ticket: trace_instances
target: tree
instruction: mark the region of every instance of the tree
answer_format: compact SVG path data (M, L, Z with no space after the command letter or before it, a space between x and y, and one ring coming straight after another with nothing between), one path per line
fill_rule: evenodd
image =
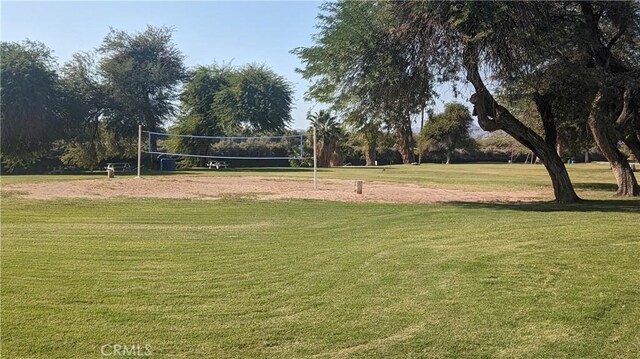
M290 83L284 78L263 65L250 64L234 71L230 77L231 84L217 92L214 97L213 108L218 114L226 132L231 134L240 132L251 134L282 133L292 121L290 114L293 97L293 93Z
M54 60L49 49L44 44L37 42L25 41L20 43L16 42L2 42L0 46L1 112L1 142L2 162L11 169L17 166L25 165L33 162L49 150L53 141L61 138L66 127L63 118L60 114L60 101L63 94L59 86Z
M183 64L183 57L172 41L173 28L148 26L144 32L130 34L126 32L112 29L105 38L99 50L103 57L99 63L100 74L104 77L106 92L110 102L105 112L106 125L119 137L135 137L137 133L137 125L140 124L150 131L158 131L164 123L175 115L175 100L178 86L185 76L185 68Z
M217 94L231 86L233 69L227 65L212 65L210 66L199 66L190 72L180 97L181 103L181 112L170 132L183 135L216 136L224 136L222 120L215 110L214 101ZM203 156L209 155L211 149L210 142L194 138L178 137L170 145L173 152L196 154ZM199 158L197 161L200 166L204 166L206 158ZM184 159L190 164L196 165L196 159Z
M407 45L405 55L410 61L412 67L434 72L434 76L442 80L456 80L459 73L464 73L468 82L474 87L475 91L470 100L474 107L473 115L477 116L479 124L483 130L493 132L501 129L531 150L542 161L551 179L556 201L563 203L579 201L563 162L556 152L556 138L555 123L552 117L543 117L545 135L541 136L514 116L507 108L498 102L486 85L480 69L485 68L492 72L498 82L523 78L532 70L555 58L556 49L548 44L559 45L564 40L553 36L558 28L548 15L549 6L538 3L498 2L485 3L467 2L400 2L391 4L395 15L401 24L390 30Z
M421 139L424 147L429 149L444 150L446 157L446 164L450 164L451 155L454 150L467 148L473 143L473 139L469 136L469 129L473 121L471 115L466 107L459 103L449 103L445 105L444 112L431 117L421 132Z
M373 166L377 160L377 148L382 136L381 128L382 124L380 120L369 118L365 115L357 112L353 112L346 117L345 122L352 135L350 137L353 142L361 146L365 157L365 166Z
M101 120L107 105L107 100L103 84L98 72L94 53L76 53L71 60L64 65L62 69L61 85L69 96L63 112L69 122L74 124L73 128L65 134L65 151L61 158L64 163L72 164L92 170L96 168L100 162L110 157L107 144L107 138L111 137L108 133L106 127Z
M638 89L638 32L639 6L631 2L604 3L600 2L569 3L550 4L545 15L539 17L548 23L551 30L544 33L545 45L549 50L538 66L519 82L515 82L518 92L528 88L542 116L545 131L553 135L546 138L556 137L559 154L560 146L587 149L591 146L591 136L584 132L587 127L601 151L608 158L618 183L618 195L637 195L638 187L625 155L617 148L620 141L640 153L640 145L636 145L638 138L634 135L633 122L637 108L634 104L634 88Z
M317 144L317 159L319 167L326 167L338 165L341 161L341 157L339 151L342 134L340 127L340 125L335 116L332 116L329 111L322 110L313 114L309 114L308 119L311 123L311 127L308 131L312 132L315 127Z
M618 185L617 195L626 196L640 196L640 187L628 162L627 157L618 147L618 142L623 141L636 153L640 153L640 139L637 135L637 127L633 124L633 118L638 116L640 97L640 85L638 78L640 71L640 63L638 59L640 35L640 5L636 2L603 3L581 2L579 6L581 29L581 41L578 45L593 60L595 76L599 77L597 92L592 99L587 122L596 143L610 164Z
M432 96L432 79L429 72L420 72L421 68L411 66L401 54L405 43L397 42L389 33L389 26L395 23L388 12L386 2L376 2L341 1L324 3L322 7L323 13L319 15L319 33L314 37L316 45L305 48L296 48L292 52L300 57L305 67L298 70L304 78L313 82L305 97L310 99L330 104L332 109L347 115L354 113L360 113L359 119L379 118L393 131L398 149L405 163L413 162L414 150L415 145L411 128L411 114L417 113Z

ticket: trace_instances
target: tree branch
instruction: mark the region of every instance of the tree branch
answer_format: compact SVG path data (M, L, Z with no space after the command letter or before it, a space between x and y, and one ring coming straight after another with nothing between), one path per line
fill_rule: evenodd
M495 102L483 82L479 73L477 56L474 52L475 49L470 45L466 45L463 54L463 64L467 72L467 79L474 87L476 91L471 97L469 101L474 105L473 114L478 117L478 122L484 131L494 131L499 129L499 127L495 120L495 115L492 104Z
M611 51L612 48L619 39L623 36L627 29L627 25L623 24L619 29L617 33L610 39L606 46L607 51Z
M625 125L627 121L631 118L631 112L629 109L630 94L630 90L629 87L625 87L625 88L623 96L623 107L616 121L616 126L620 127Z
M533 96L534 102L542 120L543 125L545 133L545 141L550 147L555 147L557 143L557 130L555 122L551 108L551 102L548 95L543 95L537 92Z

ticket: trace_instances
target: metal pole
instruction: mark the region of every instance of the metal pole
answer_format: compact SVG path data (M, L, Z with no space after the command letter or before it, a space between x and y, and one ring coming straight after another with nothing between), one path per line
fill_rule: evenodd
M139 125L138 132L138 152L137 171L137 177L135 178L140 178L141 174L141 162L142 142L141 138L142 134L142 127L143 126Z
M314 125L313 130L313 152L314 178L314 190L317 190L317 141L316 132L316 128Z
M420 136L422 135L422 131L424 124L424 116L425 106L426 105L422 104L421 111L421 119L420 132ZM419 153L418 164L421 164L422 156L422 148L419 148Z
M304 157L304 135L300 135L300 152L299 157L301 161L301 163Z
M153 170L153 154L151 153L152 151L151 137L151 133L152 132L148 131L148 149L150 156L150 161L149 166L150 164L150 170Z

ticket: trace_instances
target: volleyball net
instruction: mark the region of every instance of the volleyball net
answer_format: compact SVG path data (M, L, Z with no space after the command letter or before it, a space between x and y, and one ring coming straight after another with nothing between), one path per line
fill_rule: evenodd
M148 147L145 152L152 155L191 158L201 158L227 160L302 160L304 156L304 135L300 134L267 136L211 136L187 135L142 131L147 140Z

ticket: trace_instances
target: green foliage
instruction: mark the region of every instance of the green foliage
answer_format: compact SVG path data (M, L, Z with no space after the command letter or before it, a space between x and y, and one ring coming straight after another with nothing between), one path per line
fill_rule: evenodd
M361 113L357 112L352 112L346 117L345 122L350 135L349 138L351 144L361 148L365 158L365 164L368 166L374 165L377 159L378 148L382 143L383 132L381 130L382 125L381 121L372 119Z
M293 53L300 58L305 67L298 70L304 78L310 80L312 84L306 95L307 98L330 104L333 109L348 115L352 113L362 114L356 118L363 120L379 119L396 133L396 141L399 150L409 163L409 156L413 151L410 113L417 113L432 96L432 74L410 65L402 54L405 44L396 41L388 29L396 23L388 10L388 2L341 1L324 3L319 17L319 32L314 38L315 42L314 46L294 49Z
M53 141L61 138L67 126L61 113L63 106L65 95L59 85L54 60L49 49L44 44L37 42L25 41L20 43L16 42L1 42L0 47L0 67L1 89L0 103L1 123L1 140L2 163L10 169L32 163L51 148Z
M183 62L183 56L172 41L172 28L148 26L144 32L132 34L114 29L106 36L99 50L103 57L100 62L100 72L105 81L105 88L110 102L105 112L105 120L109 127L115 130L116 135L126 137L135 137L137 133L137 125L141 124L150 131L157 131L166 120L170 119L175 113L174 101L178 86L185 77L185 70Z
M214 153L221 156L244 157L288 157L292 148L292 144L288 139L284 139L277 141L270 139L265 139L257 138L252 140L240 141L223 140L215 143L211 146ZM299 149L299 143L294 143L293 147Z
M73 165L92 170L97 169L99 164L105 160L114 159L133 159L137 157L137 138L131 137L124 137L118 136L107 128L106 124L101 122L97 126L97 132L93 138L82 141L78 140L66 143L64 153L60 158L62 162L68 165Z
M317 166L324 167L335 166L341 164L342 159L341 146L344 142L344 134L336 117L332 115L328 110L321 110L308 116L311 126L308 131L312 139L314 127L316 132L317 150Z
M292 121L290 114L293 97L293 91L290 83L284 78L263 65L250 64L237 70L230 76L231 86L223 89L215 95L214 108L219 115L227 133L236 133L240 132L258 134L283 132Z
M92 170L96 168L100 162L111 156L108 152L105 143L107 138L111 136L102 120L103 115L108 105L108 100L102 80L98 73L94 53L76 53L73 57L62 69L61 84L69 95L64 112L67 121L74 124L73 128L65 134L65 151L61 158L63 162Z
M293 98L291 85L282 77L266 67L252 64L240 68L224 65L199 66L191 72L180 97L182 103L181 114L169 132L185 135L216 136L232 136L240 134L254 135L283 134L292 120L290 116L291 105ZM195 154L205 156L211 153L219 154L220 148L212 146L209 142L191 138L172 138L168 144L171 152ZM204 165L206 158L194 159L184 159L183 166ZM227 146L226 151L235 151L232 147ZM287 154L274 154L272 156L287 156ZM266 152L274 152L265 147Z
M234 69L228 65L219 65L216 64L208 66L199 66L189 72L188 78L180 95L182 110L186 115L195 114L205 117L208 121L208 131L220 131L220 126L219 121L216 117L214 109L214 99L217 93L231 86ZM212 136L215 132L210 132Z
M433 115L425 125L422 130L421 135L421 142L423 149L430 151L441 151L445 152L447 158L446 162L449 163L451 153L456 149L463 149L472 147L474 143L469 134L469 130L473 120L469 111L464 105L457 103L447 103L443 113Z
M189 77L180 96L181 104L181 114L169 132L182 135L219 136L224 134L220 116L214 109L214 101L220 93L231 86L233 71L232 67L225 65L221 66L214 65L210 66L200 66L189 73ZM190 138L178 138L170 139L168 146L173 153L185 153L203 155L208 155L211 149L205 142ZM182 164L188 166L198 165L203 166L206 159L185 158Z

